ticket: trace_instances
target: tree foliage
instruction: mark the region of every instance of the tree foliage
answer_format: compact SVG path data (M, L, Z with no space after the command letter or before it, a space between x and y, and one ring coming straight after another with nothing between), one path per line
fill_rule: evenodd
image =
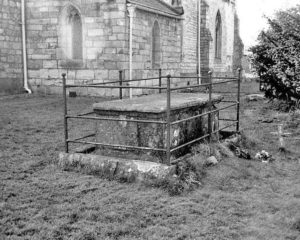
M297 7L289 9L285 11L279 11L273 19L268 18L268 23L269 27L267 31L261 32L258 38L258 44L249 50L253 53L252 58L252 63L259 76L264 83L263 88L267 97L272 98L282 99L294 104L299 103L300 95L300 4Z

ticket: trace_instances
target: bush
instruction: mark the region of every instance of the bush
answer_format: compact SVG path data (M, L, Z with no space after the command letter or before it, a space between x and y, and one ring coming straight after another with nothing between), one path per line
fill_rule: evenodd
M249 50L253 53L252 58L252 63L256 71L264 84L262 89L265 93L266 97L284 100L293 105L296 105L298 100L300 97L300 4L296 7L285 11L281 11L277 13L274 19L268 19L269 27L268 31L260 33L258 40L260 42Z

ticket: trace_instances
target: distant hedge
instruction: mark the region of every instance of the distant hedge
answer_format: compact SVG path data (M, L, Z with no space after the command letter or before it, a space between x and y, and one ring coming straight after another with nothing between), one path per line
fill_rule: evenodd
M294 105L299 105L300 99L300 4L298 6L287 10L278 12L273 19L268 18L268 23L269 27L267 31L261 32L258 38L258 44L249 50L253 53L252 58L252 64L264 84L262 89L265 93L266 97L284 100Z

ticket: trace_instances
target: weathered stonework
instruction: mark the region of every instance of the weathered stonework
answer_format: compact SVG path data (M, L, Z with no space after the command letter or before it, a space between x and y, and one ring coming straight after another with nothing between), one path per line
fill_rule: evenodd
M158 76L158 68L162 68L162 75L170 74L174 76L187 76L196 75L198 70L198 45L200 45L200 70L202 75L206 75L209 69L213 69L215 74L221 73L226 75L233 74L240 65L242 44L238 35L238 21L233 0L182 0L182 7L171 6L171 0L163 0L170 5L166 6L173 14L166 15L158 9L152 11L150 6L141 8L141 5L162 1L118 0L48 0L42 1L26 0L26 17L29 85L33 90L51 93L61 93L61 73L67 73L68 83L80 84L108 82L118 80L119 70L124 70L124 78L129 79L129 34L130 24L127 3L136 6L133 16L133 54L132 58L133 78L145 78ZM1 56L2 68L9 66L8 70L2 71L0 78L5 79L19 79L22 74L21 65L21 29L19 23L19 1L5 0L1 9L0 44L4 45ZM217 11L221 13L222 25L222 52L220 60L215 58L215 27ZM118 90L104 89L77 89L78 94L108 96L117 96ZM154 24L158 25L160 53L158 64L153 64L153 28ZM198 37L198 13L199 9L201 14L200 33L200 41ZM149 91L133 89L133 95L139 95ZM156 79L155 80L134 84L155 85ZM187 85L187 80L173 82L177 85ZM71 49L68 42L73 44ZM8 83L14 85L12 80ZM8 9L13 10L8 13ZM128 91L124 91L125 96Z
M0 2L0 95L10 93L20 92L22 88L22 56L21 35L20 0L5 0Z
M132 99L118 100L107 102L94 104L94 110L97 116L108 118L116 118L122 121L97 121L96 126L96 141L102 143L108 144L132 146L161 149L166 149L166 138L167 130L165 124L153 123L139 123L126 121L129 119L147 120L154 121L166 121L166 94L139 97ZM184 119L204 113L208 111L208 94L185 94L173 93L171 101L171 122ZM181 145L205 135L208 133L208 118L206 114L205 116L201 117L177 124L171 126L171 147L173 148ZM105 155L115 155L125 157L124 152L127 156L133 157L143 155L142 159L151 161L165 163L165 153L160 151L135 151L133 155L121 148L122 151L116 151L109 147L101 147L98 152ZM184 148L172 153L172 158L177 158L185 154L188 149ZM212 115L214 130L218 129L218 112ZM213 95L212 100L213 104L220 102L223 98L218 95Z
M94 175L112 180L119 180L123 182L147 182L155 180L162 180L168 177L173 176L176 172L176 166L168 166L156 163L143 161L128 160L117 158L88 154L77 154L79 153L72 154L64 153L60 153L58 161L55 163L64 170L71 171L75 171L87 174Z

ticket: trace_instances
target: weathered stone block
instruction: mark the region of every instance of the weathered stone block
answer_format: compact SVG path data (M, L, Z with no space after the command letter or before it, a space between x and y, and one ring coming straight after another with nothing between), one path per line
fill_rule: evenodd
M60 153L57 163L63 170L70 170L98 176L105 178L124 181L127 182L145 182L156 179L161 180L166 178L175 174L176 170L175 166L168 166L156 163L140 161L128 160L117 158L101 156L89 154L81 154L77 153L73 154Z
M95 70L95 80L101 80L103 81L108 80L108 70Z
M104 32L103 33L103 29L91 29L89 30L88 31L88 36L102 36Z
M44 60L43 63L43 68L47 68L45 69L50 68L58 68L58 64L57 60Z
M95 78L94 71L92 70L78 70L76 73L76 79L79 80L90 80L88 79L93 80Z

